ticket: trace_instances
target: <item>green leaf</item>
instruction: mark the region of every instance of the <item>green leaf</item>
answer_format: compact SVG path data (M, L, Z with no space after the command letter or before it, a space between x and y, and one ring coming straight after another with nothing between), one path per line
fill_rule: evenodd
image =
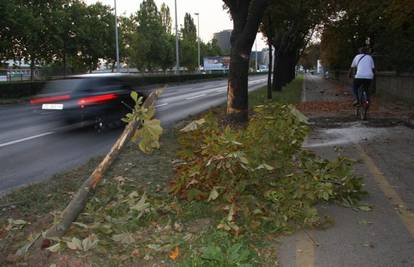
M309 121L307 117L302 113L296 109L293 105L289 105L290 112L301 122L307 124L309 124Z
M198 200L203 198L207 195L205 193L195 188L191 188L187 193L187 197L189 201L196 200Z
M24 220L19 219L17 220L10 219L7 221L11 224L16 225L24 225L28 224L28 222Z
M207 247L202 249L202 253L201 257L207 260L222 262L224 261L224 255L220 247L212 245L210 245Z
M241 155L240 160L243 164L248 165L249 163L248 159L246 157L242 156Z
M260 165L255 169L266 169L268 171L273 171L274 169L273 167L265 163L264 163Z
M88 227L87 225L79 222L73 222L73 224L85 229L89 228Z
M136 91L132 91L130 94L131 97L137 104L138 100L138 93Z
M135 242L135 240L134 236L130 233L120 233L122 234L117 234L112 236L112 240L116 241L114 242L119 242L125 245L127 245L131 244Z
M69 246L67 247L73 250L82 250L82 241L79 239L75 237L73 237L71 241L66 241L66 245Z
M159 140L160 137L163 131L162 127L160 125L160 121L158 120L148 120L143 123L143 124L141 128L137 131L134 137L135 140L140 139L139 144L139 148L145 153L151 153L154 149L158 149L160 147Z
M53 253L55 253L61 250L61 245L60 243L56 243L56 244L47 248L47 250L48 250Z
M135 210L139 212L143 212L144 211L148 208L149 208L150 204L148 203L146 203L147 197L145 193L144 193L141 198L135 205L131 206L130 207L131 210Z
M358 210L362 211L366 211L367 212L372 211L372 207L369 205L360 205L359 207L358 205Z
M217 190L217 187L214 187L211 191L209 196L208 201L210 201L214 200L218 198L219 194Z
M188 132L197 130L199 127L200 126L206 123L206 120L202 118L203 119L193 121L186 125L185 127L180 130L180 132Z
M96 246L99 240L97 239L95 235L94 236L93 234L82 240L82 247L83 251L88 251Z

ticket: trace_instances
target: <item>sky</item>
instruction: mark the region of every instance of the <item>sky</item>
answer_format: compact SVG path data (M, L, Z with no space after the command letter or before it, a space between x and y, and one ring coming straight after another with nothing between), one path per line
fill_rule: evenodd
M213 37L213 33L228 29L232 29L233 25L229 14L223 8L223 0L177 0L178 25L183 24L185 13L190 13L193 17L197 27L197 18L193 13L199 13L200 21L200 38L205 42L209 42ZM117 6L117 14L129 16L131 14L136 13L143 0L116 0ZM155 0L156 3L159 9L162 3L166 3L170 8L171 15L173 20L173 28L175 24L174 0ZM106 5L113 7L114 3L114 0L85 0L88 5L96 2L100 2ZM258 40L257 45L258 50L260 50L266 46L261 34L258 34L257 39ZM255 46L251 49L255 51Z

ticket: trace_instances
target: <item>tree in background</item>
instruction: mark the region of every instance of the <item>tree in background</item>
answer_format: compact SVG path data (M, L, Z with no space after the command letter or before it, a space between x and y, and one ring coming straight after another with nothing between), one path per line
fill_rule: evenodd
M53 52L54 37L48 29L53 25L52 15L63 1L56 1L52 3L30 0L26 1L20 0L13 1L15 11L11 14L14 18L14 23L12 42L12 51L14 58L19 60L23 58L30 61L31 75L31 79L33 79L33 70L36 64L51 62L53 56Z
M13 48L14 44L13 43L14 33L13 35L13 30L17 28L16 21L13 15L14 13L14 9L15 5L14 0L8 1L0 1L0 56L0 60L10 59L14 57Z
M161 16L155 3L153 0L145 0L140 4L140 8L137 13L135 19L137 23L137 31L133 38L131 58L131 63L136 67L142 71L149 70L149 71L156 70L161 65L162 59L162 51L164 48L162 40L165 35L165 29L163 26Z
M115 50L114 17L112 7L98 3L89 6L82 0L46 0L42 1L32 0L10 0L0 2L0 61L14 59L18 61L24 60L31 64L32 69L38 65L45 69L49 69L51 74L63 74L78 73L95 70L102 59L109 67L114 66L115 58ZM171 22L170 11L167 5L163 4L159 11L153 0L147 0L142 2L140 9L134 16L119 18L121 60L129 65L134 66L143 71L160 70L167 70L173 66L175 59L174 50L175 46L174 37L171 33ZM189 13L185 15L182 33L182 61L189 70L195 69L197 65L197 32L194 20ZM231 6L237 22L237 26L240 30L235 32L234 37L244 35L242 39L249 35L245 40L250 41L251 23L255 24L261 18L256 18L254 14L247 19L247 11L251 6L256 15L262 13L256 9L257 1L260 5L263 0L253 0L246 4L241 4L242 9L238 10L238 1L227 1ZM215 39L210 42L200 44L201 62L203 57L222 55ZM250 54L251 49L240 42L235 51L243 52L243 57ZM247 77L243 83L238 80L232 78L232 88L243 84L247 86ZM243 35L243 29L250 34ZM236 59L234 66L239 66ZM236 70L234 78L238 75ZM244 101L237 100L239 104Z
M412 45L414 42L414 2L407 0L397 0L393 1L383 0L374 1L338 0L332 0L335 11L334 15L325 23L321 40L321 55L323 64L333 69L347 69L358 48L362 46L368 45L372 50L377 69L382 70L394 70L400 72L405 72L414 71L414 54L412 51Z
M213 38L210 42L206 43L201 42L200 45L200 61L202 65L204 57L210 57L223 56L223 53L218 45L217 40Z
M23 59L30 62L32 71L37 63L45 66L51 64L62 64L65 71L68 63L74 68L94 70L100 58L112 61L115 57L113 17L110 7L99 3L88 6L79 0L47 0L43 1L27 0L1 1L2 12L4 7L9 13L6 20L1 22L9 24L1 29L2 43L8 41L4 54L3 59L8 59L12 58L19 61Z
M320 58L320 44L318 43L312 43L304 49L303 53L300 58L299 63L299 64L303 66L306 70L315 69L317 68L317 62Z
M323 22L330 10L330 5L328 0L301 0L296 2L286 1L272 1L266 12L265 18L271 18L271 20L265 19L262 24L261 30L268 40L275 48L275 62L273 68L273 81L272 86L273 90L279 91L288 83L294 79L295 75L295 67L304 49L312 37L317 25Z
M79 52L89 71L96 69L100 58L109 61L115 62L115 30L113 24L115 19L110 7L101 4L99 2L95 4L87 6L87 14L80 19L84 20L81 24L79 39L80 45Z
M181 54L180 52L181 57L180 61L182 65L191 71L195 70L198 66L198 62L197 57L198 57L197 44L197 32L196 27L194 21L192 17L189 13L186 13L184 17L184 26L181 31L181 35L180 46Z
M171 34L172 28L172 21L169 8L164 2L161 6L160 11L161 21L166 33L169 34Z

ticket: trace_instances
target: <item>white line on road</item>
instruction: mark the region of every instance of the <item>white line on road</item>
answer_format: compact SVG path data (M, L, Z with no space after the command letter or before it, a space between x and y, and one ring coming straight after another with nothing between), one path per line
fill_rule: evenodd
M213 96L220 95L224 94L225 93L227 92L217 92L213 94Z
M168 105L168 103L165 103L157 105L154 107L156 108Z
M200 94L195 96L187 98L185 99L187 100L192 100L193 99L202 97L206 95L207 94Z
M0 148L3 147L11 145L18 143L19 143L30 140L49 135L56 133L54 132L48 132L44 133L28 137L12 141L0 144Z

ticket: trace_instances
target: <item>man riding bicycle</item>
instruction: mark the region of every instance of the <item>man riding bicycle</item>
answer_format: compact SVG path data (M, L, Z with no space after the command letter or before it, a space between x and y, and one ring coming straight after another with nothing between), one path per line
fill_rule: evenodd
M368 53L368 49L365 47L361 47L359 50L359 54L355 56L352 62L351 67L348 74L349 78L352 78L352 73L356 73L354 78L353 85L353 94L355 99L353 103L354 106L360 104L358 98L358 89L361 88L366 91L368 100L369 98L368 90L372 81L374 77L375 71L375 67L373 59Z

